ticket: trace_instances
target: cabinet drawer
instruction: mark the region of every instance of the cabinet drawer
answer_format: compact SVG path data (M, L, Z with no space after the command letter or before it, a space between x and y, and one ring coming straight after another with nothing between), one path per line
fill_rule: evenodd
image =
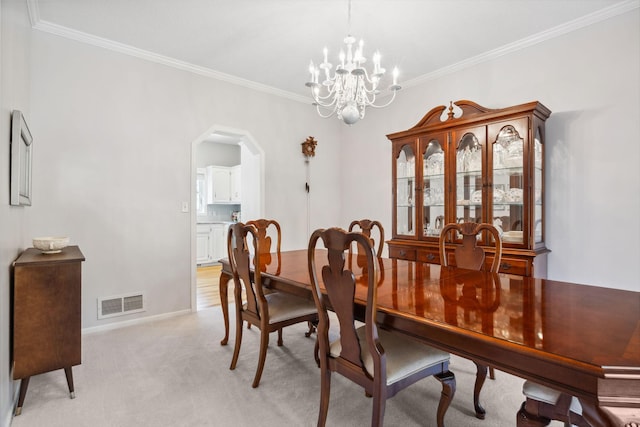
M418 250L416 260L419 262L423 262L435 264L440 264L440 258L439 253L440 252L436 251Z
M401 247L389 246L389 258L396 258L414 261L416 260L416 250L412 248Z
M530 276L531 273L530 268L530 263L526 260L514 258L508 258L502 257L500 264L499 272L524 276ZM493 257L487 257L487 265L489 268L493 261Z

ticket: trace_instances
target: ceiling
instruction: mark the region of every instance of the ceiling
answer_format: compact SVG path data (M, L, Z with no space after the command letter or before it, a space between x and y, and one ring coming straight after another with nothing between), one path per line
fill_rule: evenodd
M308 68L310 60L321 63L323 46L329 48L329 61L335 64L344 37L349 33L364 40L365 56L370 58L376 49L382 54L382 65L390 72L395 64L400 68L399 83L406 87L443 72L530 45L637 7L640 0L352 0L350 26L347 0L27 0L35 28L204 73L228 80L293 97L308 97L308 90L304 84L309 78Z

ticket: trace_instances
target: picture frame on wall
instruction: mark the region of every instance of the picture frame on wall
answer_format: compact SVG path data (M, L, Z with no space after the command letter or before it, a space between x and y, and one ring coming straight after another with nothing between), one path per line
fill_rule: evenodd
M10 204L18 206L29 206L32 202L32 167L33 145L33 139L22 112L18 110L13 110L11 117L11 159L10 172L11 176L10 181Z

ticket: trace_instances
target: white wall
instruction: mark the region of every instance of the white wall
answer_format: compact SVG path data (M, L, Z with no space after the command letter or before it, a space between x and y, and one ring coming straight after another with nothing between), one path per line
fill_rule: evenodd
M67 235L81 248L87 259L83 266L83 328L142 317L190 309L191 237L190 214L180 213L181 202L191 200L191 144L215 123L248 131L265 151L265 216L279 218L290 247L304 247L307 241L306 224L300 221L299 212L305 208L303 160L299 145L310 133L326 144L318 163L335 164L339 151L338 126L318 120L312 107L302 109L299 103L36 31L33 35L33 104L32 133L39 139L34 161L34 204L31 208L34 234ZM96 320L96 298L136 291L146 292L147 312L101 321ZM317 200L324 205L335 205L337 209L317 209L317 222L333 224L338 221L338 192L326 194ZM326 186L338 189L340 176L332 172L320 175Z
M9 206L10 128L10 112L15 109L22 111L28 124L33 123L29 99L30 91L30 57L31 31L25 2L2 0L0 11L0 148L0 210L0 262L3 267L0 274L0 426L9 425L13 408L14 383L11 379L10 359L11 265L21 251L30 246L30 240L32 227L28 207Z
M547 246L552 250L548 259L548 278L639 291L640 262L640 115L640 10L630 12L507 55L401 91L393 105L383 110L373 110L363 123L343 130L343 158L342 224L353 218L372 217L381 220L391 238L391 145L384 135L413 127L431 108L461 99L468 99L490 108L501 108L536 100L553 110L546 127L546 196Z

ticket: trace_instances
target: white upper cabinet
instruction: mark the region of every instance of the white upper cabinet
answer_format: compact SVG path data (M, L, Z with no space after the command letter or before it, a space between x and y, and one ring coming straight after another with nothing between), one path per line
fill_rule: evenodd
M206 168L207 174L207 204L224 203L240 203L241 199L240 192L240 165L232 167L216 166L209 166Z

